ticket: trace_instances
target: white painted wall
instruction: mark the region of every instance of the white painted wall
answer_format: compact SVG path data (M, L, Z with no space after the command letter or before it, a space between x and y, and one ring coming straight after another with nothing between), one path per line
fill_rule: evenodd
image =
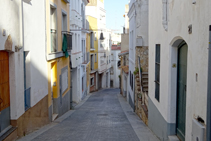
M208 0L201 1L197 1L196 4L192 4L192 1L186 0L169 0L169 8L168 31L165 30L162 24L162 1L150 0L149 3L149 71L149 96L158 109L161 114L168 123L176 123L176 102L175 104L176 94L175 84L174 80L176 79L175 75L176 69L171 67L173 63L177 63L173 57L175 47L173 49L172 44L178 39L184 39L188 45L188 56L187 79L187 89L186 122L186 135L185 140L191 140L192 119L197 116L203 117L206 125L206 111L207 87L208 49L208 43L209 25L211 24L211 20L210 1ZM154 98L155 86L154 82L155 66L155 44L161 44L161 58L160 81L160 103ZM193 33L191 34L188 33L188 27L191 23L193 26ZM196 81L196 72L198 75L198 81Z
M113 68L113 74L111 74L111 80L113 80L113 84L114 88L119 88L119 80L120 70L117 65L119 60L120 60L118 56L118 54L122 51L120 50L111 50L111 55L112 53L111 57L112 55L111 59L112 57L111 61L111 65Z
M129 10L128 14L129 20L129 79L130 79L130 71L133 75L133 73L135 69L135 45L136 29L135 8L134 0L131 0L129 4ZM131 81L129 80L128 91L132 100L133 102L134 100L134 90L131 89L130 82Z
M72 0L74 1L70 1L70 31L73 32L73 47L71 53L71 57L72 65L74 69L73 71L76 76L73 76L73 82L78 82L74 84L73 85L73 101L75 101L77 103L81 101L84 94L84 90L82 93L82 77L86 76L86 70L85 72L82 68L83 58L86 57L86 32L82 31L83 26L82 21L81 4L83 4L83 9L85 9L84 12L85 12L84 14L85 16L87 11L86 8L88 8L84 5L87 5L87 1L85 0ZM82 45L82 41L85 41L85 57L83 54ZM85 88L84 88L85 90L87 89ZM86 84L85 86L87 86ZM86 28L86 25L85 26Z
M24 19L24 51L29 51L30 57L30 63L29 61L30 66L29 73L29 77L31 85L31 107L35 105L36 104L48 94L48 90L47 67L47 62L45 56L45 45L46 47L45 38L46 34L45 29L45 2L42 0L39 0L35 1L31 1L31 4L25 3L23 3ZM35 17L39 17L39 19L35 20L34 16Z
M6 32L6 36L0 35L0 50L4 50L4 43L8 35L11 35L13 43L12 51L9 56L10 80L10 95L11 115L11 119L14 120L18 119L25 111L24 102L24 86L23 55L23 51L30 51L29 55L27 59L27 69L31 72L27 72L28 76L31 76L27 80L27 86L31 86L31 107L38 103L42 98L48 94L47 87L48 87L47 74L47 64L45 58L45 8L44 1L40 0L31 2L31 4L20 1L1 1L0 4L1 13L0 30L1 34L4 28ZM15 51L15 46L24 47L16 53ZM39 19L35 20L34 16L35 17L39 17Z

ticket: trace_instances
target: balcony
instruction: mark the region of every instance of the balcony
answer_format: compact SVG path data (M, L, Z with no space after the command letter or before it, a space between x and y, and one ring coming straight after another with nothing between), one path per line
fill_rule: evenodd
M90 52L88 52L87 51L86 56L84 52L83 59L83 64L88 64L90 59L89 60L90 56Z
M67 50L72 50L72 33L67 31L62 31L62 34L65 35L66 35L67 39Z
M80 65L82 64L82 60L83 56L81 51L79 52L75 52L71 53L71 55L72 67L75 68Z
M81 28L82 28L82 17L79 13L74 10L71 11L70 20L70 25L75 25Z

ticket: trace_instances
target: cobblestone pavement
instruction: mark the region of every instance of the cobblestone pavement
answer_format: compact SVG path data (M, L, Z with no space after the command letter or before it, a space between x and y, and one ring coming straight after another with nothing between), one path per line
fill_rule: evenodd
M121 105L118 97L119 89L104 89L91 95L83 105L78 108L76 108L74 112L64 120L48 129L41 134L32 139L34 141L138 141L141 139L137 135L127 117ZM155 136L150 134L150 138ZM146 129L148 133L151 130ZM150 141L154 141L151 138Z

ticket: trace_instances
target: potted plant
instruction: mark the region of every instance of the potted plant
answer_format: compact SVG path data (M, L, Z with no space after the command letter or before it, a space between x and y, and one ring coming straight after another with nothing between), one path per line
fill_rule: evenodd
M140 93L138 93L138 98L140 102L142 99L142 94Z
M133 71L134 75L138 74L139 70L140 69L136 67L136 68L134 72Z

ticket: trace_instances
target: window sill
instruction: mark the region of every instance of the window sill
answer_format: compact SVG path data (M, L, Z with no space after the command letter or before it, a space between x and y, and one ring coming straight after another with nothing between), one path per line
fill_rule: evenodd
M53 52L48 54L47 57L48 62L49 61L54 59L59 58L64 56L64 54L61 50L60 52ZM68 51L68 53L69 53L69 52Z
M90 51L95 51L95 49L94 48L90 48Z

